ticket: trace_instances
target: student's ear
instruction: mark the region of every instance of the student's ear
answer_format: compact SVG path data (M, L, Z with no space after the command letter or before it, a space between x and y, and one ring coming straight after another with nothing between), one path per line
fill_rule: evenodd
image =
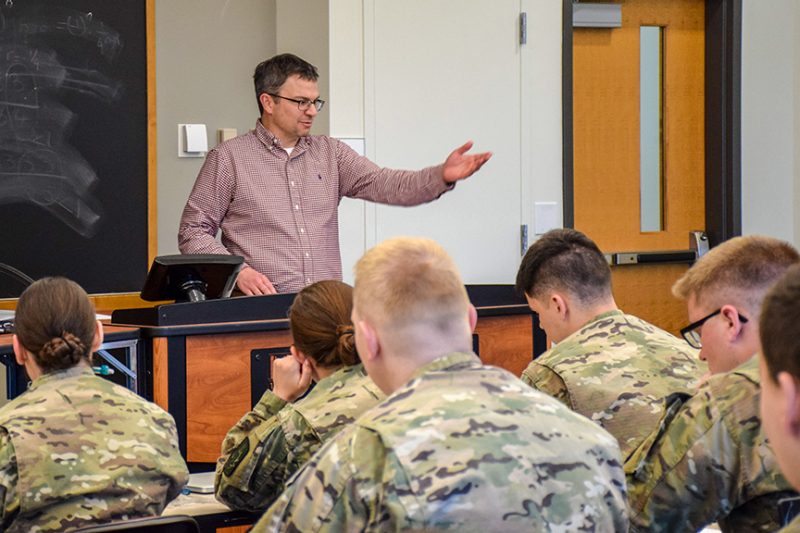
M796 438L800 438L800 390L796 379L789 373L784 371L777 374L777 382L780 392L782 400L785 404L786 419L784 422L786 425L786 429L790 434Z
M477 321L477 312L475 306L469 303L468 309L468 313L470 329L470 333L474 333L476 327Z
M361 344L359 352L359 357L363 360L373 361L380 356L380 343L378 334L374 327L368 322L364 320L359 320L354 323L357 337L361 339Z
M730 340L734 340L739 337L742 332L743 327L745 323L740 319L738 310L734 306L726 304L722 306L720 311L726 322L727 330Z
M95 325L95 332L94 339L92 344L91 351L93 353L97 351L103 343L104 337L104 333L103 326L100 320L96 320Z
M15 359L18 365L24 366L27 359L27 356L25 351L18 339L17 335L14 334L12 337L12 341L13 349L15 355Z
M562 294L558 293L551 293L549 300L549 305L553 306L558 315L562 320L566 320L569 310L569 302Z
M295 360L298 364L302 365L307 359L307 357L302 351L298 350L293 343L290 348L291 355Z

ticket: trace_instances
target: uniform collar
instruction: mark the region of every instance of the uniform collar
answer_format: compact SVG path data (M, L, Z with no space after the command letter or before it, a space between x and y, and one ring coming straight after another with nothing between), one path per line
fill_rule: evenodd
M480 364L480 360L477 355L471 352L454 352L440 357L421 367L412 375L412 380L430 372L455 370L456 369L472 367Z
M90 376L94 375L93 369L84 363L80 363L68 369L43 374L31 383L28 390L33 390L40 387L45 386L50 383L56 382L62 380L85 375Z

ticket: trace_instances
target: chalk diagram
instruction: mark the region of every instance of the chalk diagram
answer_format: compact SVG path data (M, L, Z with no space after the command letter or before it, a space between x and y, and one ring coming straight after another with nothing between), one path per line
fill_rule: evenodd
M79 117L59 100L59 96L78 93L101 102L110 103L120 98L124 84L89 66L102 57L101 63L111 65L124 45L119 33L89 13L51 7L39 12L24 12L7 0L6 7L0 13L0 71L4 75L0 87L0 204L28 203L46 210L81 236L90 238L97 232L102 216L102 206L92 192L99 179L90 163L69 143L71 131ZM46 43L52 37L82 44L92 57L83 57L83 64L70 64ZM79 119L91 121L92 117L83 116Z

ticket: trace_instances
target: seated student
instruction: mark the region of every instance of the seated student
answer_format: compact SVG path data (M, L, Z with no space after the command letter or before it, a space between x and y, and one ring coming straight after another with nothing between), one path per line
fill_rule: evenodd
M628 476L633 531L695 531L715 520L724 531L774 531L781 525L776 503L792 488L780 473L770 446L761 428L759 413L760 382L755 354L759 351L759 316L761 303L767 291L800 257L792 245L768 236L735 237L712 249L695 263L673 286L673 294L686 300L690 325L681 331L688 342L701 350L700 357L708 362L711 375L679 409L665 417L662 428L644 442L625 465Z
M427 239L398 238L382 243L365 254L356 266L353 318L359 352L370 377L389 397L323 446L256 525L254 531L387 531L444 529L478 531L625 531L628 525L625 488L617 443L607 432L545 395L533 390L503 369L482 365L471 349L476 315L453 262L439 245Z
M188 470L179 452L176 428L173 418L156 405L144 400L129 390L94 375L90 362L91 355L102 343L103 331L90 301L81 287L65 278L44 278L34 283L22 293L16 310L13 346L17 361L33 381L27 391L0 409L0 532L64 532L93 524L159 515L167 504L178 495L188 479Z
M603 254L593 241L580 232L570 229L556 229L545 234L529 248L523 259L517 275L517 290L524 292L532 310L538 313L541 326L556 345L533 361L523 372L521 379L530 385L558 399L572 409L598 423L618 439L624 460L657 427L666 407L665 398L676 392L692 393L704 371L695 352L680 339L634 316L626 314L617 307L612 293L610 269Z
M787 273L770 291L765 298L759 322L761 345L760 372L762 387L760 410L765 432L769 439L782 472L795 489L800 490L800 341L797 336L797 329L800 322L800 264L790 268ZM800 531L800 514L782 531Z
M366 375L355 348L351 318L352 302L352 286L333 280L318 282L306 287L297 294L289 312L290 325L294 343L291 349L292 355L275 360L272 368L274 389L265 393L252 411L248 412L228 433L222 445L222 455L218 461L215 484L217 498L234 509L265 510L283 490L285 481L313 455L322 444L383 398L383 394ZM295 402L309 388L312 378L317 384L306 397Z

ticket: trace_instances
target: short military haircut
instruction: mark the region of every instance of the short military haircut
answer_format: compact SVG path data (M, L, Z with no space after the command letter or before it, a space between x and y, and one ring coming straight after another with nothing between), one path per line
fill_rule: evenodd
M761 304L766 293L782 276L788 268L800 260L800 256L795 248L787 242L767 236L753 235L732 238L713 248L696 262L672 287L672 291L675 296L682 299L688 299L693 295L698 305L716 308L726 304L742 306L749 312L751 319L759 316Z
M260 100L260 95L264 93L276 94L290 76L296 75L305 80L314 81L318 80L318 72L316 67L295 55L289 53L285 53L273 57L260 63L256 68L253 77L260 115L264 113Z
M795 335L800 321L800 265L793 265L779 281L769 291L764 300L759 325L762 353L771 379L777 382L777 374L786 371L800 381L800 339Z
M371 249L357 262L355 269L354 306L361 317L371 319L378 324L398 328L419 324L426 324L443 333L448 333L461 326L468 315L469 298L455 264L443 248L432 239L401 237L385 241Z
M595 243L581 232L571 229L554 229L541 236L527 251L523 258L517 274L516 285L517 291L538 299L551 290L560 290L568 292L584 304L593 303L611 296L611 273L606 258Z

